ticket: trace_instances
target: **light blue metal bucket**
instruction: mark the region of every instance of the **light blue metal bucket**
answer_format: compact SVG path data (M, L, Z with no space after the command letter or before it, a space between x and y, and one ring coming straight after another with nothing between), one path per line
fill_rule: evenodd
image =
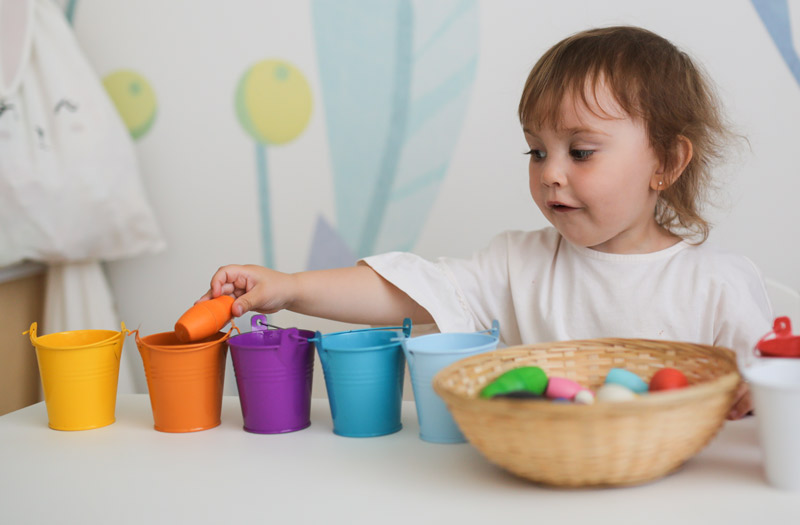
M333 422L334 434L350 437L373 437L397 432L402 428L401 417L402 396L405 366L402 342L411 335L411 319L405 319L402 327L385 327L333 333L322 335L319 331L311 341L316 344L323 370Z
M437 443L461 443L466 441L441 398L436 394L432 386L433 377L443 368L463 358L496 349L499 339L499 323L495 320L492 324L492 329L473 333L438 333L406 339L403 343L404 352L408 362L420 429L420 438L425 441Z

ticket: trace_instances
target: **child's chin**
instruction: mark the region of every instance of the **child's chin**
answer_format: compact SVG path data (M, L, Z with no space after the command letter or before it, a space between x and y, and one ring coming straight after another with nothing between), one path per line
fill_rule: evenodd
M559 230L562 236L572 244L578 246L587 248L598 249L594 247L600 247L606 241L603 239L599 239L592 236L575 232L565 231Z

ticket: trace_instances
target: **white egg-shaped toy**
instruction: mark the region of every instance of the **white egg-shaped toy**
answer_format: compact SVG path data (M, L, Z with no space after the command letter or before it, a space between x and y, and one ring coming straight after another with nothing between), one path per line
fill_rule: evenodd
M620 402L633 400L637 398L637 394L631 390L621 385L613 383L606 383L597 390L596 397L597 401L606 402Z
M595 400L594 394L590 390L584 389L580 391L574 396L573 401L578 404L589 405L593 404Z

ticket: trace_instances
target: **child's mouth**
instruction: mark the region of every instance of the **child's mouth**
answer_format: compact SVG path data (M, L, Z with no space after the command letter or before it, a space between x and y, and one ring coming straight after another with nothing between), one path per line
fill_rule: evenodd
M557 202L548 202L547 204L549 208L556 212L568 212L577 210L578 208L573 207Z

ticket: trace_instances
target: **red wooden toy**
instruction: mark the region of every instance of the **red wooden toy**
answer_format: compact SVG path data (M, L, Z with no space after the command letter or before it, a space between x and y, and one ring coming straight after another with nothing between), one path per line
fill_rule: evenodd
M689 386L688 380L683 373L676 369L672 368L663 368L654 374L651 379L649 385L649 391L662 391L683 388Z

